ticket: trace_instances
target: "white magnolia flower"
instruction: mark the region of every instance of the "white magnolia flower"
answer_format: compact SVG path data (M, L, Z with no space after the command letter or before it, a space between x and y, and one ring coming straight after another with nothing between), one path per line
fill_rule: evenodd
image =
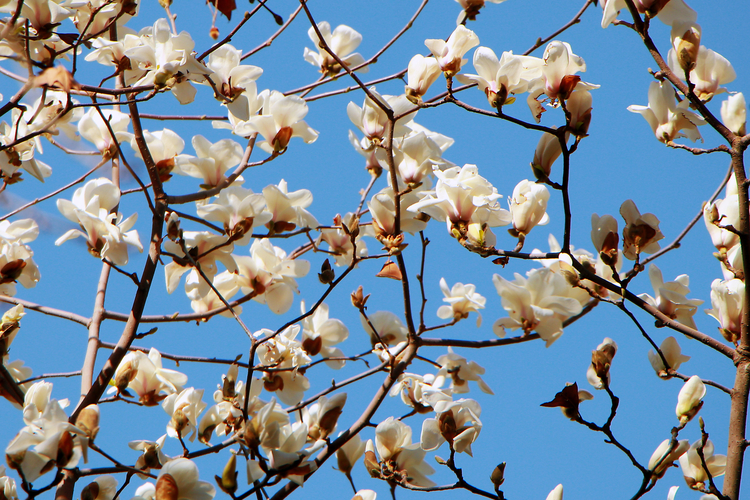
M607 386L610 382L610 366L617 351L617 343L612 339L607 337L598 345L596 350L592 351L592 362L589 366L586 374L587 380L595 389L600 390L604 388L602 376L606 373Z
M169 240L163 240L164 250L176 256L164 267L167 292L171 294L176 288L183 274L189 273L185 285L185 292L191 300L197 300L207 295L210 290L209 286L198 271L193 266L191 259L200 266L201 270L209 280L213 280L218 272L217 262L222 263L228 271L233 272L237 271L237 265L231 254L233 246L225 235L218 235L205 231L201 232L186 231L182 233L185 247L190 255L189 260L179 243Z
M525 335L535 330L545 342L548 347L563 334L563 321L581 312L582 307L579 301L568 296L570 286L563 276L546 268L530 270L526 279L517 273L513 283L495 274L492 279L502 300L503 308L509 313L510 317L497 320L493 326L493 330L500 338L504 337L506 329L522 329Z
M185 458L178 458L169 462L160 470L156 484L155 491L164 492L165 498L173 498L189 500L211 500L215 495L215 489L210 483L199 480L199 474L197 466L190 460ZM159 500L161 499L158 495L154 497Z
M670 318L675 320L695 330L696 326L692 316L697 312L697 307L704 302L699 299L689 299L686 297L689 292L689 277L683 274L679 276L672 282L664 282L661 271L654 264L650 264L649 269L649 277L655 293L655 298L645 293L638 296L649 304L655 307L661 312Z
M51 168L46 164L34 158L35 149L39 141L27 140L11 146L10 145L16 143L17 139L27 136L32 132L24 119L21 111L16 107L11 114L12 123L0 122L0 145L5 146L0 157L0 169L4 177L11 179L21 167L43 183L45 178L51 175Z
M697 15L683 0L671 0L666 2L657 0L636 0L634 3L639 13L646 14L650 17L656 16L664 23L671 26L681 23L690 22L695 22ZM620 10L628 10L625 0L606 0L601 3L603 11L603 15L601 25L603 29L609 26L617 17Z
M350 235L342 227L352 228L359 223L359 218L354 213L350 212L341 217L337 216L334 220L335 227L329 228L319 228L320 236L317 243L325 242L329 246L328 251L332 253L337 266L348 266L352 261L354 249ZM361 258L368 255L368 251L366 243L363 238L365 234L365 230L361 230L355 239L357 257Z
M690 420L696 415L702 406L702 398L705 396L706 388L699 376L693 375L682 387L678 395L678 402L676 408L676 414L682 425L686 424Z
M462 64L467 61L462 59L468 50L479 45L479 40L475 33L462 25L458 25L446 42L441 39L431 39L425 40L425 44L435 57L441 69L448 77L452 77L460 71Z
M408 332L408 330L394 313L387 311L377 311L366 318L362 315L359 316L364 330L369 336L373 346L378 345L381 341L387 345L395 345L406 340Z
M210 201L197 207L197 214L206 220L220 222L227 234L239 245L248 244L254 228L264 225L271 219L272 215L264 210L266 204L263 195L236 185L232 185L222 190L218 196Z
M405 88L406 97L414 104L421 102L422 98L426 93L429 88L441 74L441 70L437 60L433 57L427 57L417 54L410 61L407 70L407 84Z
M342 321L329 317L329 309L327 304L323 303L316 309L315 313L302 320L302 347L308 355L313 356L319 354L326 360L326 364L331 368L336 369L343 367L345 363L344 359L332 360L326 358L343 358L344 354L336 345L347 339L349 335L348 329ZM305 312L305 305L302 300L301 307L303 315Z
M712 282L711 289L711 302L713 309L705 310L706 313L716 319L720 323L719 330L723 337L730 342L737 342L741 334L741 324L744 307L745 286L743 280L736 279L722 280L717 279Z
M563 500L563 486L562 484L558 484L548 495L546 499L547 500Z
M728 97L721 105L721 116L724 123L733 133L740 135L745 135L746 131L747 111L747 107L743 93L736 93Z
M117 147L110 131L110 128L116 137L119 132L126 132L131 118L126 114L115 110L105 109L100 110L107 122L106 125L96 108L90 108L81 118L78 124L78 133L85 139L93 143L98 150L106 157L111 157L117 154Z
M145 406L156 406L168 395L178 393L187 382L187 376L177 371L164 368L160 352L152 347L147 356L143 351L129 352L120 363L113 378L114 387L110 391L127 395L126 390L132 390L138 396L139 402Z
M178 134L169 129L164 129L160 131L150 132L146 130L143 131L143 137L147 144L149 151L156 166L157 172L162 182L166 182L171 177L171 173L175 165L176 157L181 153L184 148L185 142ZM142 158L142 155L136 140L135 135L127 132L117 133L117 137L119 141L129 140L131 146L137 157Z
M282 152L286 149L292 137L300 137L308 144L314 142L318 136L318 132L312 129L303 119L308 114L308 107L304 99L294 95L286 96L280 92L265 90L258 95L258 100L262 103L260 115L251 116L246 123L247 129L258 133L265 139L257 144L269 154Z
M674 462L690 448L689 440L679 440L676 447L670 451L670 440L666 439L655 450L650 458L648 465L648 469L652 471L657 478L662 477L668 468L674 465Z
M265 223L271 234L275 234L293 230L298 227L306 227L313 228L318 226L318 222L312 214L306 210L313 202L313 197L311 191L304 189L289 192L287 183L283 178L278 185L269 185L262 190L266 205L265 210L271 220Z
M163 410L171 417L167 427L167 433L170 437L181 438L190 434L190 441L194 440L197 434L198 428L198 417L207 406L203 401L202 403L203 389L195 389L191 387L183 390L179 393L174 393L167 396L162 403Z
M681 349L677 341L674 337L671 336L664 339L660 346L660 349L670 368L676 370L684 363L691 358L682 354ZM649 350L648 355L649 361L659 377L666 375L666 368L660 356L652 350Z
M358 53L352 53L360 44L363 36L355 30L345 25L338 25L332 33L330 25L327 21L317 22L317 27L329 49L338 56L347 67L354 67L364 63L364 58ZM339 73L342 69L338 62L324 49L320 45L320 39L312 26L308 31L309 38L315 45L317 52L306 48L304 50L304 59L319 68L320 72L327 76L333 76ZM368 71L369 67L363 67L356 71L363 73Z
M242 147L235 141L228 139L222 139L213 144L201 135L195 135L191 141L197 156L181 155L175 157L174 164L176 168L175 173L200 179L204 182L200 187L207 189L214 187L225 180L227 171L240 163L244 152ZM243 178L239 177L236 182L241 182Z
M402 473L405 481L416 486L432 486L436 484L426 477L435 471L424 460L426 452L421 448L420 443L411 443L412 433L411 428L399 420L390 417L376 426L376 435L375 446L382 462L387 463L389 468ZM368 446L372 446L372 442L368 440Z
M477 326L481 326L481 322L482 318L477 309L485 309L486 298L476 292L476 286L472 284L455 283L449 290L447 283L443 277L440 281L440 288L444 295L443 301L449 304L438 307L437 316L442 319L450 319L457 320L467 318L470 312L478 313Z
M557 136L553 134L545 132L541 136L535 150L533 159L531 163L532 170L536 178L544 179L548 178L551 173L552 166L557 159L562 153L562 147ZM569 133L565 132L565 142L567 143Z
M641 253L653 253L661 249L658 241L665 238L659 228L659 221L657 217L651 213L641 214L635 204L632 200L627 200L621 205L620 212L626 224L623 230L623 254L627 259L635 260L637 255Z
M492 49L485 47L479 47L475 52L473 58L473 65L478 74L459 74L455 76L458 81L465 84L476 83L479 90L483 91L487 97L489 103L492 107L499 108L506 104L512 104L516 99L510 95L523 93L527 91L530 83L541 75L541 68L543 64L543 60L535 57L514 55L511 51L503 52L499 60Z
M172 459L165 455L162 450L168 434L164 434L155 442L144 440L137 440L129 442L128 445L131 449L143 452L136 462L134 467L145 472L149 472L151 468L160 469Z
M448 441L451 449L459 453L464 452L472 456L471 444L477 439L482 427L479 417L481 413L481 407L476 401L469 399L460 399L455 402L449 399L437 401L433 406L436 414L436 418L426 419L423 423L420 442L423 449L429 451L437 449L444 442Z
M736 77L736 73L731 64L726 58L704 46L700 46L694 68L689 73L690 82L695 86L693 91L701 100L708 101L716 94L726 92L726 89L719 86L732 82ZM671 69L679 76L684 79L684 71L681 69L677 54L674 49L670 49L668 56L668 61Z
M687 452L680 456L679 461L682 472L688 486L694 489L703 490L708 479L707 474L697 450L702 446L702 441L698 440L692 444ZM714 478L724 475L726 466L726 456L722 455L714 455L714 446L711 440L707 440L702 450L708 471L711 475Z
M469 382L474 380L482 391L488 394L494 394L492 390L484 381L481 377L485 372L485 369L478 364L454 353L451 347L448 347L448 353L439 357L437 362L441 367L436 375L432 387L440 389L449 378L450 380L449 390L455 394L469 393Z
M58 210L69 220L79 224L82 230L76 229L69 230L54 242L58 246L67 241L80 236L86 238L89 251L95 257L109 260L116 265L125 265L128 261L127 245L132 245L142 252L143 248L136 230L130 230L137 220L137 213L124 220L120 212L110 213L120 202L120 190L108 178L98 178L87 182L84 186L76 190L71 201L63 199L57 199Z
M140 44L127 50L125 54L131 62L132 67L146 71L145 75L135 82L133 86L141 86L154 85L156 89L169 88L181 104L191 103L194 99L196 91L190 84L190 80L199 82L204 80L204 76L212 71L196 60L193 52L194 42L188 33L184 31L177 35L172 34L168 21L163 18L157 20L152 27L145 27L139 34Z
M522 180L514 189L512 197L509 201L510 212L513 220L513 229L520 235L526 236L536 225L544 225L549 222L549 218L546 212L547 203L550 195L548 190L544 185L535 183L527 180Z
M694 142L699 139L703 142L697 126L705 124L705 120L695 113L689 110L689 102L686 98L677 104L674 91L669 81L659 82L654 81L649 85L648 98L649 102L648 106L632 105L628 107L629 111L641 114L651 127L657 139L665 143L684 136Z
M399 96L381 95L376 91L375 87L370 87L369 91L380 104L379 106L367 96L361 108L351 101L347 107L347 114L352 123L366 135L359 144L363 151L371 151L374 146L379 146L384 137L386 124L388 123L388 117L382 107L391 109L394 115L404 115L394 123L393 138L399 138L405 136L410 130L404 125L415 117L417 111L409 100L403 95ZM350 141L354 134L350 132ZM406 114L409 110L413 110L413 112Z
M257 66L245 65L241 64L242 51L229 44L221 46L209 55L209 60L206 66L213 72L205 77L211 81L216 93L216 98L226 104L228 108L233 110L238 97L250 89L252 95L257 91L255 81L262 75L263 70ZM237 102L237 112L242 113L241 107L245 103Z

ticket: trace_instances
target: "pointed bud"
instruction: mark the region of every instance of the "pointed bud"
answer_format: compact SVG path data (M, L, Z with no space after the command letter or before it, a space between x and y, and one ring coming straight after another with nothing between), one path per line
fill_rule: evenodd
M497 491L504 481L504 471L506 466L506 462L502 462L494 468L491 474L490 479L494 486L496 491Z
M215 475L215 479L220 489L232 497L238 488L237 477L238 473L236 470L236 455L232 452L228 461L224 469L221 477Z
M328 259L326 259L323 263L321 267L321 271L318 275L320 282L324 284L330 284L334 281L335 277L335 272L332 268Z
M369 294L364 297L363 287L360 285L356 291L351 294L351 300L354 307L361 310L366 308L366 303L369 298Z
M676 414L680 421L680 425L684 425L692 419L699 411L703 404L702 398L705 396L706 388L700 377L694 375L684 384L678 395L678 403L676 409Z

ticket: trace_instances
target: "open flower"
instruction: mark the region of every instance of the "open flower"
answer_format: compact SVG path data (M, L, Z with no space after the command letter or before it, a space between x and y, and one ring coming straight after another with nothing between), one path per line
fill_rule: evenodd
M406 97L414 104L421 102L422 98L430 87L441 73L441 70L437 60L433 57L427 57L417 54L409 62L407 74L407 84L405 88Z
M481 316L478 312L478 309L485 309L486 298L477 293L475 285L471 284L456 283L450 290L444 278L440 279L440 288L444 295L443 301L448 303L448 305L443 305L438 308L437 314L439 318L458 320L467 318L470 312L475 312L478 314L477 323L477 327L481 326Z
M375 446L381 459L379 475L384 471L395 476L394 478L399 482L407 482L416 486L428 487L436 484L426 477L435 471L424 460L426 452L421 448L420 443L411 443L412 433L410 426L390 416L376 427L376 435ZM373 446L371 440L367 446Z
M169 462L161 469L156 483L155 494L155 498L159 499L164 498L172 498L190 500L211 500L215 495L215 489L210 483L199 480L199 474L197 466L190 460L185 458L178 458Z
M461 67L467 60L462 59L466 52L479 44L479 40L475 33L462 25L458 25L446 42L441 39L431 39L425 40L425 44L435 57L441 69L448 77L452 77L460 71Z
M627 200L621 205L620 212L625 221L626 225L623 229L623 255L627 258L633 260L641 253L653 253L661 249L658 241L665 238L659 228L659 221L657 217L651 213L641 214L632 200Z
M673 88L667 80L663 82L651 82L648 93L649 106L634 105L628 106L629 111L641 114L651 127L657 139L665 143L684 136L694 142L702 139L697 127L705 123L704 119L688 109L690 103L686 98L677 105Z
M714 446L711 440L707 440L704 446L701 439L692 444L687 452L680 456L679 461L683 474L687 484L690 488L702 491L706 487L705 484L708 480L708 476L701 459L698 453L698 449L702 446L702 450L708 472L714 478L724 474L726 466L726 456L722 455L714 455Z
M353 67L364 63L364 58L358 53L352 53L360 44L363 36L355 30L345 25L339 25L331 32L330 24L325 20L316 24L318 29L329 49L340 58L347 67ZM338 62L324 49L320 45L320 40L315 30L312 26L308 31L309 38L315 45L317 52L304 48L304 59L319 68L321 73L327 76L333 76L339 73L342 69ZM363 67L356 71L364 73L368 71L369 67Z
M71 201L60 199L56 200L58 209L68 220L78 223L83 231L76 229L69 230L54 242L58 246L67 241L80 236L86 238L89 251L95 257L109 260L116 265L125 265L128 261L127 245L135 246L141 253L143 249L136 230L131 230L137 219L137 213L122 221L122 213L110 213L119 203L121 190L108 179L100 178L87 182L83 187L76 190Z
M481 377L485 372L485 369L474 361L467 361L467 359L454 353L451 347L448 347L448 353L439 357L436 361L441 367L436 375L432 386L437 389L441 388L447 380L450 380L449 390L455 394L469 393L469 382L474 380L482 391L488 394L494 394L492 390L484 381Z
M459 453L464 452L472 456L471 444L477 439L482 427L479 417L481 413L481 407L476 401L469 399L460 399L455 402L449 399L437 401L434 405L436 418L426 419L423 423L421 437L421 448L428 451L435 450L447 441L451 449Z
M243 148L235 141L228 139L222 139L213 144L201 135L196 135L191 140L197 156L183 155L176 156L174 160L175 173L200 179L204 182L200 187L207 189L217 186L221 182L225 180L227 171L239 164L243 156ZM240 176L235 182L239 183L243 180Z
M664 282L661 271L654 264L650 264L649 269L649 276L655 293L655 297L645 294L640 294L639 297L651 305L670 318L675 320L695 330L696 326L692 316L697 312L697 307L704 302L699 299L688 299L686 296L690 291L688 287L689 283L689 277L683 274L679 276L672 282Z
M694 85L693 91L701 100L706 101L710 100L715 94L726 92L726 90L720 86L733 81L736 77L736 73L731 64L727 59L710 49L700 45L697 55L694 66L689 73L690 82ZM676 75L680 76L684 79L684 71L680 71L680 63L677 52L673 49L670 49L668 56L669 65Z
M266 90L257 95L262 104L260 115L250 117L247 122L247 127L251 130L260 134L265 140L257 144L269 154L282 152L286 149L292 137L300 137L308 144L314 142L318 136L318 132L312 129L303 119L308 114L308 107L304 99L294 95L286 96L280 92Z
M301 346L309 356L320 354L323 358L343 357L344 353L338 348L333 346L346 340L349 335L348 329L342 321L329 317L329 309L327 304L323 303L316 310L314 314L305 318L302 322L303 338ZM326 363L330 368L337 369L343 367L345 363L344 359L332 360L327 359ZM305 311L304 300L301 304L302 315Z
M688 361L691 358L682 354L681 349L677 341L674 337L671 336L664 339L660 346L660 349L667 363L672 370L677 370L681 364ZM667 375L665 367L661 357L652 350L649 350L648 357L651 364L658 376L663 377Z

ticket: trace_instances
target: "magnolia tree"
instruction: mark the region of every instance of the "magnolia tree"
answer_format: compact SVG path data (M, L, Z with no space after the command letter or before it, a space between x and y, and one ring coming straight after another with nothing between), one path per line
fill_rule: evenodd
M750 307L743 269L750 266L750 213L744 155L747 145L745 99L733 82L744 70L707 46L728 37L733 20L708 21L682 0L587 0L581 5L553 6L540 18L518 15L530 6L471 0L387 6L259 1L239 6L232 0L141 5L135 0L0 0L1 112L0 175L7 212L0 219L0 301L7 304L0 326L2 422L7 467L0 468L0 498L207 500L216 496L278 499L309 494L365 500L428 493L505 499L570 497L740 499L750 383ZM726 43L731 59L745 56L736 44Z

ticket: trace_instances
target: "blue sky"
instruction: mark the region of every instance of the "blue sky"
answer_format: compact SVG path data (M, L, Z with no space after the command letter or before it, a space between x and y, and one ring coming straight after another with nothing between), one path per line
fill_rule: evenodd
M566 499L630 498L640 483L640 475L623 454L603 442L603 437L565 419L556 409L539 407L570 381L590 390L585 377L591 351L608 335L620 345L612 369L612 389L622 399L613 431L643 464L676 423L674 408L681 382L658 380L646 359L649 346L631 322L612 306L604 304L565 330L563 337L548 349L540 341L480 351L461 349L455 351L487 368L484 378L496 394L490 397L473 388L469 395L482 405L483 431L474 446L474 458L460 456L458 463L470 483L490 491L489 475L496 463L507 461L506 498L542 499L559 483L564 483ZM624 27L600 28L601 8L592 6L579 23L559 37L588 63L583 79L602 86L594 94L593 117L589 134L571 159L572 243L578 248L593 249L589 236L591 213L618 215L621 202L633 198L642 213L651 212L659 217L666 242L672 241L721 182L728 166L727 155L694 156L659 144L643 118L626 110L630 104L648 104L649 68L657 68L635 33ZM244 174L245 186L257 191L284 178L292 189L310 188L315 199L309 210L325 225L338 213L354 210L369 179L363 160L348 143L347 103L362 104L364 93L358 91L310 103L307 122L321 134L313 145L294 140L282 158ZM472 164L507 197L519 181L532 176L529 166L540 133L447 106L419 111L415 121L456 141L444 156L458 165ZM50 199L33 209L44 233L31 245L43 276L35 290L18 289L20 298L90 316L101 264L87 254L82 241L55 248L52 242L70 227ZM425 277L428 325L440 323L435 313L442 301L438 281L473 283L488 300L481 329L471 318L442 333L451 338L491 339L493 321L505 315L491 279L495 272L509 279L537 265L514 261L504 269L467 252L448 235L443 224L433 221L424 233L430 240ZM511 1L489 6L468 26L478 34L482 46L519 53L569 20L583 2ZM29 311L10 357L22 359L38 373L80 370L86 339L85 328ZM419 3L387 1L309 2L315 20L349 25L364 35L358 51L367 58L388 41L409 19ZM168 353L231 358L248 350L246 336L233 320L217 317L205 324L167 324L136 345L152 345ZM718 337L717 323L701 311L710 307L710 282L722 275L701 221L678 248L657 261L666 281L689 273L693 297L707 301L695 316L699 330ZM361 283L370 294L369 311L387 310L404 314L399 283L373 278L382 263L367 261L327 299L332 315L348 325L351 337L341 347L348 355L363 351L368 342L348 295ZM245 61L265 69L257 87L286 91L317 80L319 73L302 58L303 48L313 46L306 34L309 24L302 14L272 46ZM747 92L750 64L737 41L750 30L747 5L717 8L716 2L690 0L703 30L702 43L732 61L738 77L727 89ZM411 29L362 77L367 81L403 70L414 53L426 53L424 39L449 37L460 9L452 0L433 0ZM134 462L138 454L126 448L126 440L159 438L169 418L160 407L142 409L121 403L102 406L102 429L96 443L125 462ZM635 314L657 343L674 334L691 360L679 370L731 386L735 373L731 361L673 332L655 328L647 315ZM91 160L65 157L46 144L43 159L53 167L53 176L42 186L32 178L9 188L1 199L10 207L39 196L83 174ZM289 313L277 317L260 304L246 304L243 318L251 330L276 329L297 314L300 297L312 304L324 290L312 272L300 282L300 294ZM209 9L200 3L176 1L177 28L192 33L198 53L211 46ZM710 387L701 413L719 453L725 453L729 396ZM208 87L199 87L197 103L183 107L168 93L141 107L143 113L223 114ZM329 460L296 495L349 499L350 486ZM146 315L190 311L181 286L172 296L165 293L162 269L158 269ZM562 240L563 218L559 193L553 193L549 205L550 224L533 230L524 248L546 250L549 233ZM234 46L248 50L265 41L277 26L262 10L235 37ZM378 375L351 388L339 429L355 421L381 380ZM206 388L206 403L224 371L221 366L184 363L178 368L189 375L189 385ZM153 131L166 126L182 134L187 142L197 132L213 141L230 136L205 124L144 120L144 128ZM128 312L135 287L127 278L114 273L105 308ZM362 370L362 363L350 363L342 372L308 371L313 386L308 394ZM681 485L678 500L701 497L687 489L678 469L672 469L648 497L665 499L670 485ZM0 415L0 442L9 442L22 425L21 415L6 404ZM126 216L137 210L141 217L137 226L143 240L149 231L147 212L138 194L124 197L120 209ZM597 391L595 399L582 405L584 419L604 422L610 406L606 395ZM374 488L382 499L389 497L387 484L369 478L360 463L353 474L358 488ZM79 379L56 379L53 396L77 401ZM397 398L386 400L373 422L405 414L409 410ZM129 26L139 29L162 15L155 1L145 6ZM197 460L204 481L219 473L227 456ZM419 271L419 238L410 238L405 257L411 278ZM669 28L655 20L651 34L664 55L669 45ZM192 179L176 178L166 186L171 195L198 189ZM446 445L426 458L439 471L432 478L441 485L454 480L434 462L433 455L448 456ZM101 339L115 343L123 324L105 321ZM504 112L528 121L532 120L522 97ZM487 110L486 99L472 88L460 95L464 101ZM298 4L287 0L268 2L285 20ZM631 283L632 292L653 294L646 273ZM541 121L545 126L564 123L560 110L550 110ZM377 85L382 94L401 94L403 81ZM719 135L703 126L704 147L719 145ZM516 241L498 229L498 247L512 249ZM695 421L680 436L693 442L701 436ZM128 270L140 273L144 256L132 253ZM324 92L352 85L344 78L319 89ZM469 498L468 492L432 493L438 498ZM407 418L417 439L424 417ZM419 351L433 360L446 352L443 347ZM78 80L98 81L106 72L95 66L90 80L81 73ZM18 88L5 78L0 87L6 98ZM307 254L314 271L320 268L324 255ZM417 361L409 371L431 373L430 365ZM233 25L221 17L217 24L223 37ZM305 242L300 239L279 244L288 251ZM717 114L723 96L718 96L708 106ZM166 453L177 456L180 444L171 442ZM398 490L398 499L424 495ZM560 179L560 161L553 168L552 180ZM234 22L251 4L240 3ZM380 246L370 238L367 244L373 254ZM427 96L443 89L441 78ZM107 351L102 351L97 367L101 367ZM386 185L381 177L375 190ZM367 429L362 438L375 437ZM133 486L121 498L132 496Z

